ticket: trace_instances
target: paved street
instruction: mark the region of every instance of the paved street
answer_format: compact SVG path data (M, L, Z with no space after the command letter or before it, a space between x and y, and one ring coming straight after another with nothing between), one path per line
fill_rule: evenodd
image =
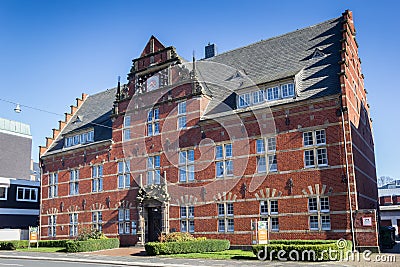
M28 252L6 251L0 251L0 267L5 266L25 266L29 267L44 266L60 267L79 266L89 266L93 267L102 266L174 266L179 267L183 266L187 267L194 266L198 267L207 266L234 266L232 267L247 266L313 266L363 266L392 267L397 265L400 260L400 243L398 243L394 249L381 254L373 254L369 256L370 261L364 260L361 254L359 260L336 262L320 262L316 263L304 262L258 261L260 260L216 260L194 259L182 259L163 257L155 257L145 256L142 248L121 248L117 249L86 253L46 253Z

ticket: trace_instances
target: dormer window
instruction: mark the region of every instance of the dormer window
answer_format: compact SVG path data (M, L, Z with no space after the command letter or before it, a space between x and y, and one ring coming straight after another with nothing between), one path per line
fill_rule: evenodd
M94 130L92 130L90 131L73 135L65 137L64 146L65 147L69 147L74 146L80 144L84 144L89 143L94 141Z
M295 87L294 83L284 83L286 84L275 85L268 88L239 94L237 100L237 104L238 108L243 108L264 103L266 101L272 101L287 98L295 97Z

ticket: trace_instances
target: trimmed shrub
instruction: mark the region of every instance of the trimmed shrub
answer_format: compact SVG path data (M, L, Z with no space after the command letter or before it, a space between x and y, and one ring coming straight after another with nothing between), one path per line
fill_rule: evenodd
M0 241L0 250L14 250L16 249L28 247L28 240L15 240L13 241Z
M79 252L96 251L100 250L118 248L120 244L120 243L118 238L107 238L105 239L91 239L84 241L80 241L76 240L72 241L67 241L66 244L66 251L72 253Z
M178 242L150 242L145 245L146 254L150 256L159 255L193 253L214 252L227 250L230 246L229 240L206 239L208 240L197 240Z
M39 243L39 247L66 247L66 242L70 240L40 240Z
M320 261L339 260L344 259L349 251L351 251L352 243L351 241L346 241L346 248L339 248L335 240L271 240L270 244L264 245L256 245L252 246L254 255L266 260L273 260L278 259L278 257L288 260L299 261ZM265 250L267 250L267 254L265 256ZM291 241L295 241L292 244Z
M172 232L174 233L163 234L159 237L159 241L162 242L182 242L195 240L195 239L190 233L184 232Z
M104 233L96 229L90 229L84 228L80 234L78 235L77 240L80 241L84 241L92 239L104 239L108 238L104 235Z
M27 248L29 245L28 240L17 240L13 241L0 241L0 250L14 250L22 248ZM69 240L40 240L39 243L39 247L66 247L66 242ZM36 243L31 243L31 246L36 246Z

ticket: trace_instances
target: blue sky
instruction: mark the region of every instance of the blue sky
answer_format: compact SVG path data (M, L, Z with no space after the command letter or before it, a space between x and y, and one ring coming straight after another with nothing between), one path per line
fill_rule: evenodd
M395 81L400 77L398 63L400 59L398 49L400 34L398 18L399 1L332 0L316 1L312 0L246 1L128 1L122 0L112 1L76 0L60 1L0 0L0 98L60 114L69 111L69 107L82 92L92 94L115 86L119 75L124 80L130 68L132 59L139 56L150 36L154 35L167 46L174 45L181 56L190 60L193 50L198 58L204 57L204 46L209 42L217 43L219 53L340 16L347 9L353 10L361 61L373 120L378 177L384 175L400 178L396 151L400 151L400 143L397 139L400 129L399 118L400 112L395 109L398 104L397 91L399 87ZM38 145L45 145L45 139L64 117L25 108L19 115L13 111L14 105L0 100L0 117L30 123L33 137L33 159L38 160Z

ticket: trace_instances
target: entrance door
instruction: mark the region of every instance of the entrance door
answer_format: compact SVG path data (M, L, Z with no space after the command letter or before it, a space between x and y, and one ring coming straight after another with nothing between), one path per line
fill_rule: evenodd
M149 207L148 210L148 242L157 241L162 231L162 223L161 208L159 207L153 208L155 207Z

